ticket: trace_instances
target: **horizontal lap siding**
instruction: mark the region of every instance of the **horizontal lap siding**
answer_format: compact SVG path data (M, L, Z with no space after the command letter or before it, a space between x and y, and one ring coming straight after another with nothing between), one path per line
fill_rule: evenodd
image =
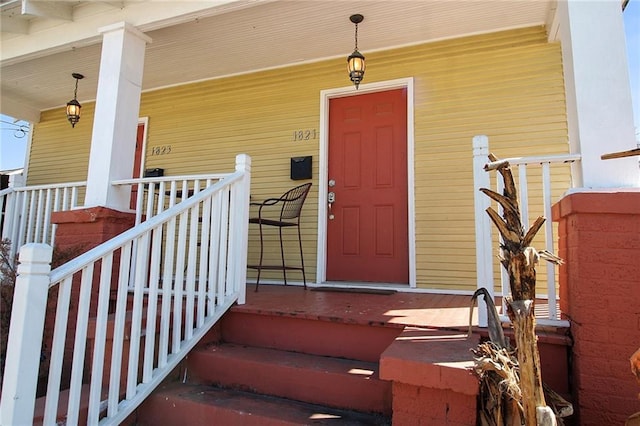
M475 266L471 138L477 134L488 134L492 151L500 157L568 152L560 46L547 43L544 28L528 28L427 44L382 52L366 53L366 40L362 40L364 54L367 58L367 73L363 84L413 76L415 88L415 167L417 275L418 287L469 290L475 288ZM300 129L319 129L320 90L348 86L345 58L320 62L196 83L143 93L140 114L149 118L145 168L162 167L167 175L232 171L235 154L246 153L252 156L252 198L257 200L276 195L301 182L289 180L290 157L312 155L314 184L304 209L302 223L307 276L314 279L316 263L319 138L306 141L293 141L293 131ZM36 128L31 156L29 184L85 179L92 115L91 105L83 105L83 118L73 131L66 121L62 110L43 112L43 121ZM249 263L256 261L258 236L251 229ZM170 155L152 155L153 147L172 146ZM291 258L296 259L295 237L287 237ZM277 259L277 246L270 246L270 261ZM53 172L50 154L58 164L66 165ZM281 274L270 274L267 278L280 279Z
M417 88L416 92L415 166L416 186L417 280L420 287L447 289L472 290L476 286L473 196L473 172L471 166L471 140L474 135L485 134L489 136L490 150L500 157L552 154L568 152L560 45L546 43L543 32L537 35L542 38L520 45L515 32L479 37L475 40L482 48L459 55L431 55L425 50L419 73L415 74ZM513 45L507 42L512 37Z

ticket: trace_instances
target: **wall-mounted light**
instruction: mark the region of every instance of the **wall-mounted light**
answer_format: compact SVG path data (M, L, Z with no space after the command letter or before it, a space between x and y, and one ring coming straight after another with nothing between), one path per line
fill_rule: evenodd
M350 16L350 21L355 24L355 48L352 54L347 58L348 64L348 70L350 79L355 85L356 89L357 89L364 76L365 70L365 58L358 50L358 24L362 22L364 18L362 14L355 14Z
M76 80L74 94L74 98L67 103L66 108L67 119L71 123L72 127L75 127L75 124L79 121L80 117L81 105L77 100L78 81L84 78L83 74L76 73L72 73L73 78Z

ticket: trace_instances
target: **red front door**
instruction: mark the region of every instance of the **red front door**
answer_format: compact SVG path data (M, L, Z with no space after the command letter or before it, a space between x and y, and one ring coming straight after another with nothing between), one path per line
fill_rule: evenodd
M335 202L331 203L327 225L327 270L326 277L328 281L380 282L389 283L409 283L408 232L407 151L407 97L406 88L361 95L331 99L329 107L329 160L328 164L329 191L335 193Z
M141 177L141 170L142 152L144 135L145 125L141 123L137 126L136 142L134 158L134 164L132 174L132 178L137 178ZM138 189L137 185L132 185L131 191L130 208L135 210L136 206L137 195Z

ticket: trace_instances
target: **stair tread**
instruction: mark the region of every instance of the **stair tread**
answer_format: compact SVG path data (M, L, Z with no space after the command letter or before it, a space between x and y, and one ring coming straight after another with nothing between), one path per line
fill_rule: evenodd
M326 373L358 375L367 380L378 377L379 367L378 363L351 359L309 354L298 352L231 343L217 343L209 345L198 350L199 355L209 355L219 357L226 357L264 364L272 364L280 366L296 368L305 368Z
M204 405L212 410L223 410L218 416L227 416L232 412L238 416L238 420L227 424L257 425L276 424L319 425L332 424L351 425L355 426L362 425L391 425L390 420L386 417L378 415L338 409L271 396L252 393L236 390L224 389L211 386L174 383L159 389L152 397L164 402L164 407L169 410L181 410L180 400L198 405L201 408L190 410L193 414L205 417L213 421L217 417L206 417L210 415ZM198 423L198 419L194 419L192 424L189 416L182 411L180 425L185 426ZM162 413L165 424L170 425L171 413ZM146 424L143 418L140 425Z
M321 404L338 408L385 414L391 414L391 383L379 378L379 364L373 362L325 356L231 343L218 343L199 348L190 354L188 364L192 382L260 393L316 404Z

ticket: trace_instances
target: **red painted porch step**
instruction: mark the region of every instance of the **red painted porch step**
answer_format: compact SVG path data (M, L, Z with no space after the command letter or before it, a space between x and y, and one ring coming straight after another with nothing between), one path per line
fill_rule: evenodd
M166 426L198 426L211 424L229 426L241 425L245 426L316 425L377 426L390 425L390 421L384 417L336 409L274 397L235 390L221 389L209 386L173 383L154 392L139 411L136 419L132 419L137 426L161 425Z
M190 380L229 388L245 390L339 408L390 415L391 411L391 382L380 380L378 363L331 357L227 343L221 343L199 348L193 351L188 358L188 368L191 375Z
M378 363L381 354L396 338L404 329L400 326L388 326L377 323L361 323L342 318L299 314L286 314L282 312L253 312L249 309L240 306L234 308L224 316L221 322L221 339L225 342L326 356L354 359Z

